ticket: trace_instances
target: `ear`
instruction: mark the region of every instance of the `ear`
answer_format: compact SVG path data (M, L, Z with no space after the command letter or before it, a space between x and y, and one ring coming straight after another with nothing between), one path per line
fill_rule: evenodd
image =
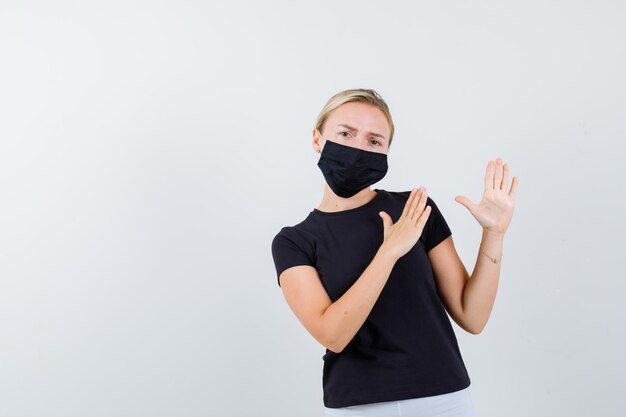
M323 142L324 142L317 128L314 128L312 134L313 138L312 145L313 148L316 153L321 153L321 152L323 148Z

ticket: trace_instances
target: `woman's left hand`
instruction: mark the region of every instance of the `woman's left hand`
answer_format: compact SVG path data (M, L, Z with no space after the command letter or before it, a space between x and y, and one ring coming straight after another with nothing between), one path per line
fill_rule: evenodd
M488 163L484 180L484 193L482 199L478 205L474 204L466 196L456 195L455 200L466 207L483 228L484 230L495 233L504 234L510 223L513 214L518 181L518 177L513 177L510 190L508 190L509 167L508 164L503 164L502 158L496 158L495 164L491 159Z

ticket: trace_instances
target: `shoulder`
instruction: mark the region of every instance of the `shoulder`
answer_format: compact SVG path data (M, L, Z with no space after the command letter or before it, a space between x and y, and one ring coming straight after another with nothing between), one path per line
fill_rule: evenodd
M275 235L272 241L287 240L298 240L300 235L297 228L294 226L285 226L280 229Z
M316 261L315 246L299 228L294 226L287 226L282 228L274 237L271 243L271 251L273 258L279 286L280 286L280 276L283 271L293 266L302 265L309 265L315 267Z
M314 240L312 234L307 229L303 222L296 225L282 227L274 236L272 240L272 247L287 244L298 247L302 249L311 249L314 245Z
M285 269L290 266L301 265L309 265L314 266L316 259L316 247L315 243L306 232L303 232L300 228L293 226L286 226L276 233L271 243L271 250L278 276Z
M411 190L401 191L392 191L384 190L384 192L388 194L391 199L401 202L402 202L404 205L410 196L411 192ZM431 206L435 205L435 203L433 199L429 196L427 196L427 200L426 205L431 205Z

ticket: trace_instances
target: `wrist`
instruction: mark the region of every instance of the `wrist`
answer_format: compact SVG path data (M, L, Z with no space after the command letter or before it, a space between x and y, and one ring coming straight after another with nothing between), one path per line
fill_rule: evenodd
M376 255L390 262L395 263L399 258L400 257L386 245L383 243L379 248Z
M486 229L488 228L483 228L482 232L483 234L483 236L495 238L503 239L505 234L505 232L497 232L492 230Z
M489 259L491 263L497 264L501 262L502 255L499 256L501 257L493 257L488 254L488 253L481 249L480 252L481 254L485 255Z

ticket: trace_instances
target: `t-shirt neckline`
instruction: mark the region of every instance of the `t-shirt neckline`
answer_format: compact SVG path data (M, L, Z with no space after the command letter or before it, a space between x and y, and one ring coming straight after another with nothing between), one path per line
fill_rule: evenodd
M376 196L374 198L363 205L350 209L334 212L327 212L321 211L316 208L313 208L312 212L318 215L327 216L336 216L352 214L358 212L362 211L374 205L381 198L381 194L385 191L380 189L376 188L372 190L376 192Z

